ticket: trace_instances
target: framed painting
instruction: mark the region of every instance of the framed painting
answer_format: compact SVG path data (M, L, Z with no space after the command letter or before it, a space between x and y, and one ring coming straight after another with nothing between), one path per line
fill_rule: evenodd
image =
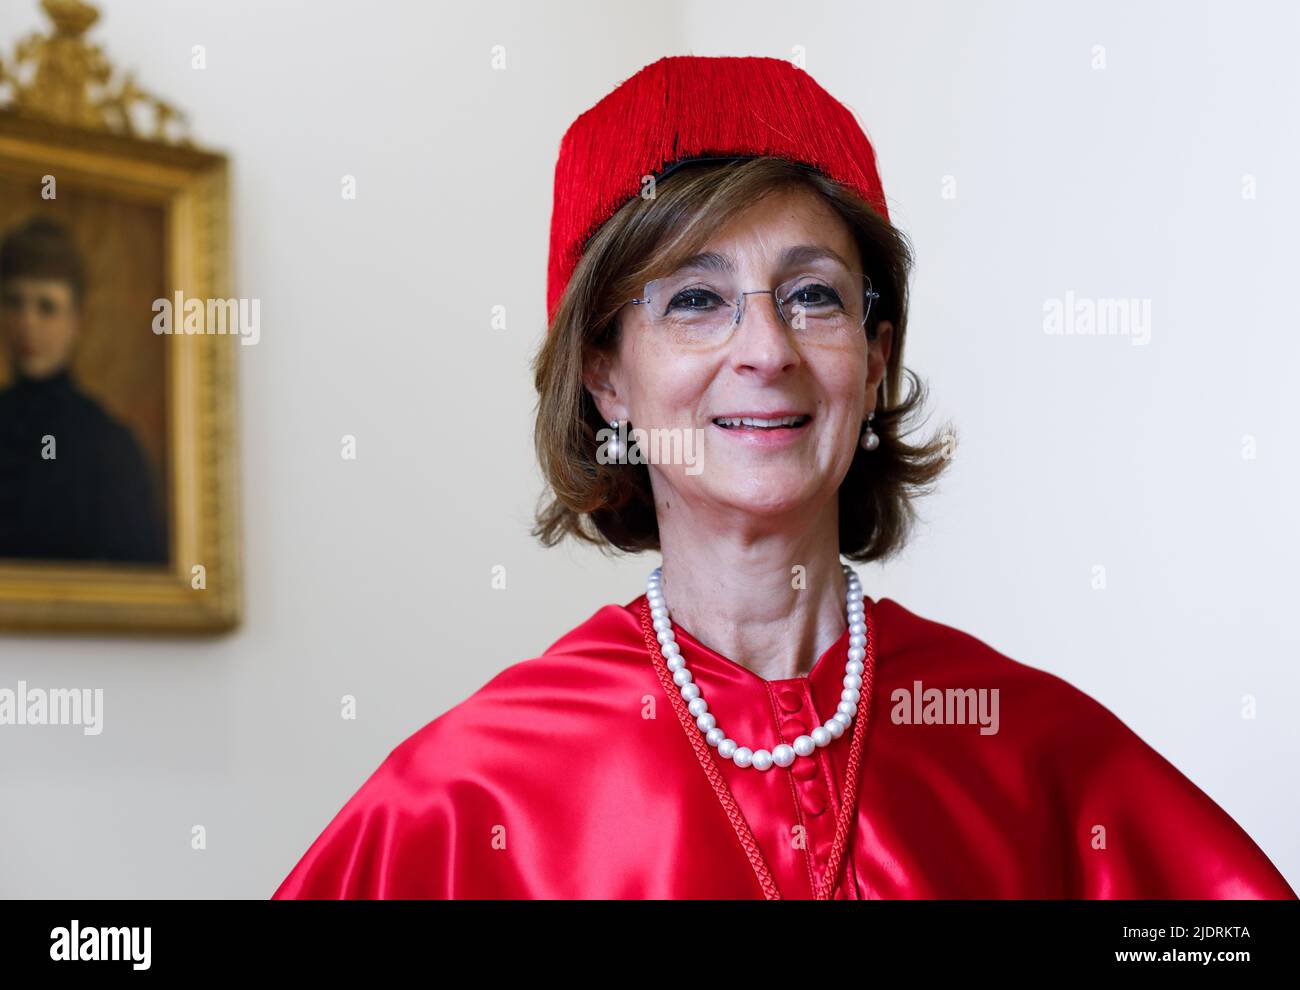
M227 160L218 153L9 110L0 111L0 628L223 630L238 624L242 600L235 402L237 355L249 324L229 294Z

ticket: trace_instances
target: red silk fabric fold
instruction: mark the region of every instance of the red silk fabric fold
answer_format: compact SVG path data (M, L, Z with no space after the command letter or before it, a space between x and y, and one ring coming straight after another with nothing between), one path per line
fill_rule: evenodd
M788 768L741 769L706 747L717 774L709 774L657 671L640 622L644 594L626 605L606 605L534 659L515 664L397 746L328 824L273 894L273 898L772 898L755 861L763 863L781 898L813 898L834 857L832 898L1295 898L1296 894L1262 851L1225 811L1100 704L1052 674L1013 661L959 630L919 617L888 597L868 605L874 688L848 733ZM745 746L771 748L828 719L839 702L849 631L818 658L808 676L768 681L706 646L674 622L678 645L720 726ZM926 721L939 713L929 689L969 697L997 689L997 722ZM854 733L862 726L856 785L846 790ZM739 811L757 849L747 850L733 812ZM837 820L847 810L837 847Z

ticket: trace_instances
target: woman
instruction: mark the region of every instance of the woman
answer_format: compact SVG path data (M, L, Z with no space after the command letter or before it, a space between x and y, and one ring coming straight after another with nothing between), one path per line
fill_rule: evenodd
M0 391L0 559L166 563L168 554L164 517L159 509L150 465L132 429L81 388L71 366L86 320L86 266L69 228L54 220L36 215L6 233L0 243L0 336L12 373L12 382Z
M567 535L624 551L660 550L663 562L634 601L604 606L537 657L512 666L397 747L338 814L276 891L275 898L736 898L1295 897L1264 854L1225 812L1103 707L1062 680L1004 657L971 636L864 594L855 574L839 561L883 559L903 545L912 504L947 462L949 437L909 445L903 424L920 405L920 387L900 398L909 249L889 220L870 144L850 113L802 71L778 59L671 57L647 66L574 122L563 141L556 173L548 294L549 335L536 361L538 455L553 491L535 532L549 546Z

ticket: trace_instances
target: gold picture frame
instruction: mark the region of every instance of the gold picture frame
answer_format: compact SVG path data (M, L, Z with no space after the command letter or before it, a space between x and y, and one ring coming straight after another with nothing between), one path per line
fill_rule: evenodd
M32 629L217 631L237 626L242 609L239 486L237 466L236 353L243 339L232 334L175 334L165 338L166 471L168 558L167 565L0 560L0 630ZM164 285L188 299L226 300L230 293L227 159L215 152L46 120L0 109L0 178L39 187L44 177L57 176L58 187L154 205L162 210Z

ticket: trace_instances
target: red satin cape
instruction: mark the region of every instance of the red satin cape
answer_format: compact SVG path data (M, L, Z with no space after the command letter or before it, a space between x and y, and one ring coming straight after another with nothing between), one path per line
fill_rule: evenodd
M891 599L868 600L869 657L858 715L847 733L786 769L738 768L704 743L646 638L643 595L626 605L606 605L535 658L514 664L397 746L329 823L273 894L273 898L774 898L1272 898L1297 896L1263 852L1225 811L1103 706L1058 677L1007 658L967 633L918 616ZM849 631L819 657L807 676L768 681L706 646L674 622L677 643L719 724L742 745L772 749L831 717L840 699ZM996 719L935 722L930 689L997 699Z

